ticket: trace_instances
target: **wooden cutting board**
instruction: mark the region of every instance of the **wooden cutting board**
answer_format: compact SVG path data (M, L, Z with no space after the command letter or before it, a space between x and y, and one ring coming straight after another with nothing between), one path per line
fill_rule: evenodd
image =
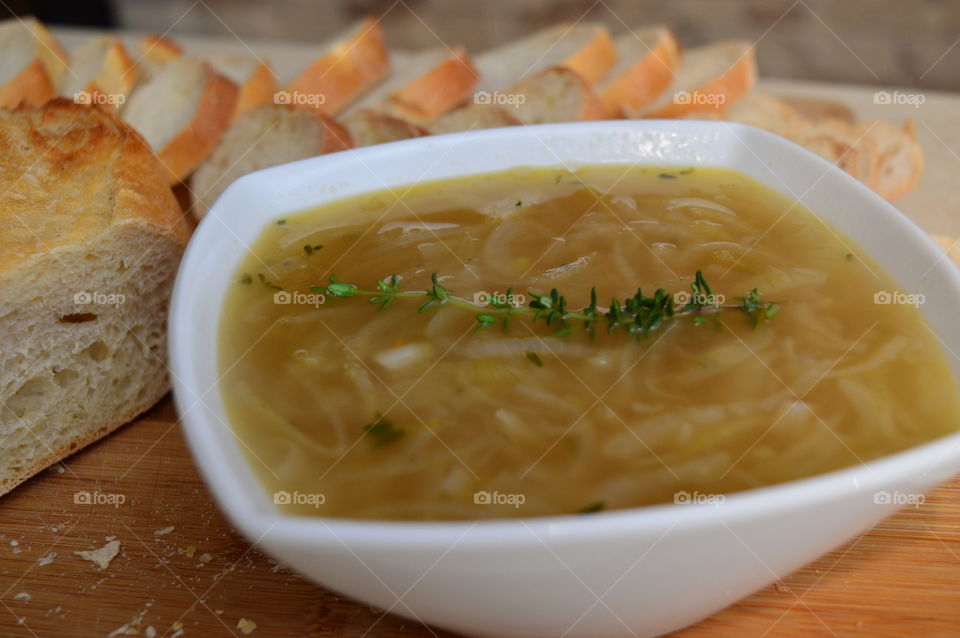
M382 637L448 635L331 594L274 562L233 532L211 499L186 448L170 398L108 438L37 476L0 500L0 637L177 636L242 636L254 626L251 636L359 636ZM960 480L953 479L928 495L925 504L906 510L785 579L677 634L681 636L960 636ZM772 81L762 83L773 93L834 100L847 104L860 116L898 120L914 116L927 160L927 172L917 189L897 204L928 231L960 237L960 150L960 95L926 93L922 107L875 103L875 88ZM266 44L256 52L289 65L309 58L311 52ZM75 503L79 492L98 492L106 503ZM74 33L63 37L69 47L84 35ZM119 542L119 552L107 563L110 549Z

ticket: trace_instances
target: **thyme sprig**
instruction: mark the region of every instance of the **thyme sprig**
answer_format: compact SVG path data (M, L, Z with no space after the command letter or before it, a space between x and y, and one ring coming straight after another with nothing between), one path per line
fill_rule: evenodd
M376 290L366 290L331 275L328 284L310 287L310 291L340 298L366 297L382 311L398 299L424 300L417 310L422 313L434 307L451 306L474 312L477 323L475 329L480 330L499 324L506 331L513 316L531 316L533 324L542 321L549 327L556 327L555 336L568 336L579 326L594 338L598 325L605 324L608 335L619 328L639 338L659 328L667 321L690 316L697 325L707 322L713 316L725 311L740 311L750 318L755 326L773 319L780 310L779 304L765 301L755 288L734 304L723 304L721 295L716 295L698 269L689 293L669 293L663 289L657 289L652 296L646 296L639 287L635 294L622 301L614 297L606 307L598 305L598 295L595 287L591 289L589 305L578 309L571 309L565 296L553 289L547 294L527 293L532 300L525 306L510 303L515 298L512 287L505 294L483 305L455 295L441 284L436 273L432 274L430 287L425 290L408 291L400 289L401 281L397 275L376 282Z

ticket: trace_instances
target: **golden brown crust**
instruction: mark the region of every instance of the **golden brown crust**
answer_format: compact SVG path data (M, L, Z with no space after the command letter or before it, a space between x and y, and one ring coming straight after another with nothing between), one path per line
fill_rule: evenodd
M182 56L183 52L182 48L174 42L162 36L155 34L150 34L141 38L140 45L141 60L152 64L163 65L172 61Z
M0 112L0 154L4 159L0 177L0 190L6 193L0 211L0 227L8 229L4 234L4 250L0 252L0 273L8 273L37 254L86 242L120 220L137 221L173 235L185 243L187 236L182 213L164 178L164 172L143 139L108 109L77 104L65 98L56 98L42 108ZM76 214L104 196L105 189L113 192L114 208L99 214Z
M287 92L313 96L322 96L322 100L315 100L316 108L326 115L334 116L349 103L380 81L390 71L389 55L382 31L378 22L370 18L365 18L350 37L336 44L302 71L286 88Z
M466 99L475 88L479 80L479 73L474 67L467 53L460 47L456 47L448 57L429 71L392 94L388 99L392 109L399 117L418 122L431 120L441 115Z
M595 37L583 47L558 65L571 69L579 75L590 85L596 84L604 78L617 61L617 54L615 45L608 31L604 28L598 28Z
M670 102L650 113L644 113L642 117L659 118L673 118L688 117L696 113L713 113L722 114L748 92L756 82L756 69L755 50L751 45L745 53L735 60L733 64L723 73L690 92L690 99L683 103L679 103L675 100ZM639 116L635 113L626 110L628 116Z
M657 40L652 49L625 72L605 86L599 95L608 118L624 117L625 111L638 112L649 104L672 84L680 59L679 46L672 32L667 27L657 28Z
M183 180L217 145L232 120L239 94L239 89L234 83L214 70L208 63L204 63L204 86L202 96L192 119L188 125L158 152L158 158L168 173L168 183L173 184Z
M265 62L261 62L240 89L234 113L234 119L242 115L251 109L262 105L271 103L277 88L276 79L271 69Z

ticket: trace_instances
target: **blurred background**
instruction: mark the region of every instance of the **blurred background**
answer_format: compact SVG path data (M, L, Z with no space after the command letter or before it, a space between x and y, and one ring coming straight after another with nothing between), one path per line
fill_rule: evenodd
M474 53L559 21L594 20L604 22L615 32L655 23L671 25L685 47L727 38L744 38L758 43L758 63L763 76L960 91L960 2L938 0L481 0L93 0L84 2L45 0L4 0L0 13L32 14L51 24L117 28L183 35L213 35L246 39L275 39L287 42L322 42L362 15L380 17L390 43L396 48L417 49L442 43L463 45Z

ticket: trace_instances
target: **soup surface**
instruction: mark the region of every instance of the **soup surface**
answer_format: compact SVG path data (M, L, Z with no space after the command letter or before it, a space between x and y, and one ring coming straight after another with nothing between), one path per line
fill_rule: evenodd
M942 352L909 296L852 243L797 204L736 173L710 169L587 167L574 172L530 169L425 184L358 197L278 220L265 229L238 271L223 308L219 346L221 387L230 422L262 483L285 512L336 517L421 520L475 519L580 513L658 503L716 501L724 493L786 481L856 464L950 433L960 422L955 384ZM626 309L608 335L610 298L629 299L640 287L647 299L661 288L659 321L649 313L634 331ZM529 304L556 287L568 313L588 307L595 286L598 318L592 338L580 315L535 318ZM747 313L740 299L755 287L764 304ZM698 270L709 285L690 294ZM374 300L378 279L388 292Z

